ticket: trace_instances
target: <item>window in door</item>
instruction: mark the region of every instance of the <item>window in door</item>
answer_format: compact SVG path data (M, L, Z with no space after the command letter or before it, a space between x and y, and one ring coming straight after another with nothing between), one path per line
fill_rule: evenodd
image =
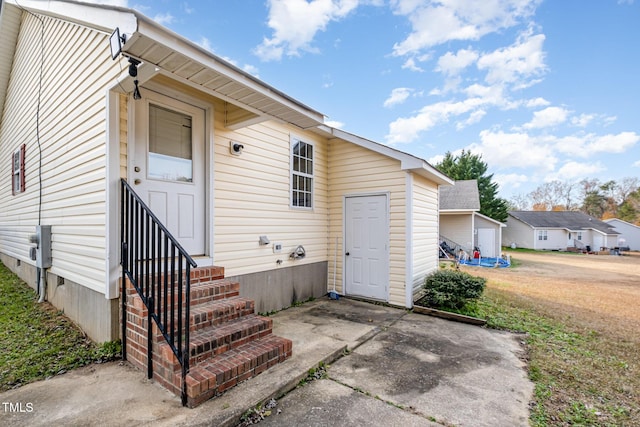
M169 110L162 107L149 104L149 139L148 162L148 179L185 182L193 182L192 133L192 118L188 115L178 112Z

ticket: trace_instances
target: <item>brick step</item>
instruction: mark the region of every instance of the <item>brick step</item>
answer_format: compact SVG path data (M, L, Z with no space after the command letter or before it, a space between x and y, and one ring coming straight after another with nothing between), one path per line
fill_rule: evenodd
M206 302L230 298L239 296L239 292L240 286L238 282L233 282L222 279L198 283L192 283L191 286L190 298L192 307Z
M272 333L272 319L252 314L244 317L235 319L219 326L213 326L190 333L190 366L194 366L207 359L238 347L256 339L262 338ZM162 339L158 344L158 360L168 371L177 372L181 369L176 358L172 356L169 344Z
M253 300L237 296L207 302L196 305L192 304L190 312L190 323L192 332L203 329L210 326L220 326L232 320L254 314L255 310L255 303Z
M186 378L188 402L188 406L194 407L207 400L220 394L239 383L255 376L272 366L285 360L292 355L292 340L271 335L258 340L251 341L192 367ZM178 371L175 376L181 375Z
M190 316L190 332L193 333L199 330L212 326L220 326L229 321L254 314L255 310L255 302L250 299L236 296L228 298L205 302L197 305L191 305ZM160 331L156 329L154 337L154 341L159 343L164 342L164 338ZM175 323L177 326L177 318L176 318Z
M222 300L239 296L239 283L229 281L222 279L211 281L191 284L190 297L190 305L192 307L212 301ZM169 295L166 297L167 309L169 312L172 298L170 287L167 291ZM178 296L177 287L173 295L174 306L177 311ZM131 287L127 289L127 294L136 297L138 293ZM163 292L160 303L162 311L164 309L165 297ZM186 300L184 290L182 296L182 302L183 308L186 304ZM158 296L155 297L157 301ZM162 285L161 288L164 292Z

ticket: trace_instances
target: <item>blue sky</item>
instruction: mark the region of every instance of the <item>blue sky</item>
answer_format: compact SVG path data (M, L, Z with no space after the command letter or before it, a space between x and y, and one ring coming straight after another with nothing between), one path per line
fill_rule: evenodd
M329 124L372 140L386 144L436 163L445 152L466 149L482 156L505 198L527 193L549 180L576 181L589 177L607 181L640 175L640 0L439 0L218 0L214 1L124 0L103 1L133 8L249 72L282 91L326 115Z

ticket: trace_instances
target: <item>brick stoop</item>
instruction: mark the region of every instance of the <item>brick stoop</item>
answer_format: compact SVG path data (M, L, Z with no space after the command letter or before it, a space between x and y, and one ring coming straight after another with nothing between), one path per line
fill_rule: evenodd
M229 388L262 372L272 366L292 356L292 341L272 335L272 320L255 314L255 302L239 296L239 283L224 280L224 270L218 266L192 269L191 276L190 347L189 372L186 377L187 405L193 407L222 393ZM130 283L127 283L127 359L135 366L147 372L147 310L140 297ZM181 396L181 366L155 324L152 324L153 378L176 395Z

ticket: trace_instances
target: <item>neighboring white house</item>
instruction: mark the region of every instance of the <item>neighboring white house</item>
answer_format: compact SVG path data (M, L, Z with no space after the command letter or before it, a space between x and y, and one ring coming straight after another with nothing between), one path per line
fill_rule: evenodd
M459 248L470 254L477 247L480 251L482 257L500 257L502 242L502 228L506 226L500 222L479 213L480 203L477 180L461 180L455 182L454 186L444 186L440 188L440 239L453 249Z
M640 227L617 218L610 218L603 221L610 225L614 230L620 233L617 244L618 247L627 247L631 250L636 251L640 251Z
M570 211L510 211L508 217L506 227L504 231L503 238L506 245L539 250L566 250L570 248L597 250L605 248L613 248L617 246L618 233L608 224L583 213Z
M410 308L425 275L437 268L438 222L438 187L454 182L420 158L325 125L323 115L132 9L63 1L4 0L0 7L0 175L6 178L0 189L0 257L3 263L34 287L37 269L30 255L30 236L39 224L51 226L52 262L43 272L47 280L46 297L99 342L119 338L120 222L120 180L125 178L201 266L223 266L227 277L241 282L241 294L255 300L257 311L265 312L325 294L335 281L338 292ZM118 28L122 53L117 54L118 37L109 37ZM301 245L305 258L289 256Z

